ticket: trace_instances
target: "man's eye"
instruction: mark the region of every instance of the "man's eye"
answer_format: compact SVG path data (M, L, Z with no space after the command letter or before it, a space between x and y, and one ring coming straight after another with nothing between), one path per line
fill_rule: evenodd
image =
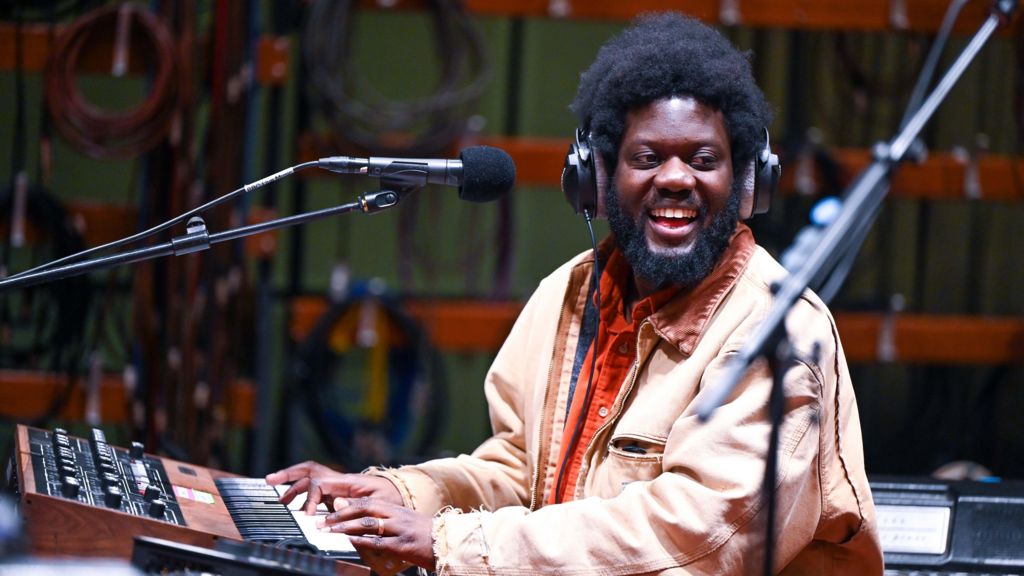
M703 169L711 169L715 167L717 163L717 159L713 156L707 155L703 155L699 156L695 156L691 161L691 165L698 168Z
M656 165L658 162L658 157L654 154L642 154L635 157L635 161L640 165Z

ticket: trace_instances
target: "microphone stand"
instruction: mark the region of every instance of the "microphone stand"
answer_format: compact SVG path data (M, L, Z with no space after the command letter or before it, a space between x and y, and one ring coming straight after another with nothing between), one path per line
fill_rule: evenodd
M385 189L360 195L355 202L241 227L213 234L209 233L202 218L196 215L187 222L185 234L162 244L90 259L32 273L24 274L0 280L0 291L53 281L119 265L139 262L159 257L174 255L178 256L208 249L210 245L327 217L350 212L374 213L395 206L400 199L416 188L407 186L393 190ZM381 187L389 187L389 182L383 179Z
M743 349L730 359L720 380L697 405L697 413L702 422L710 419L713 413L732 393L756 358L766 355L773 374L773 381L769 404L771 430L766 465L763 497L767 499L768 510L764 573L769 576L773 572L775 541L775 522L778 432L784 411L783 377L793 355L784 324L788 312L803 292L814 283L821 283L835 273L844 274L850 267L843 265L855 257L866 230L870 228L888 190L892 173L905 158L923 127L1000 24L1009 22L1016 5L1016 0L997 0L989 16L931 93L891 141L875 145L873 163L861 173L846 193L842 209L833 222L822 231L820 242L813 244L802 266L790 272L783 282L773 287L775 302L762 324L753 333Z

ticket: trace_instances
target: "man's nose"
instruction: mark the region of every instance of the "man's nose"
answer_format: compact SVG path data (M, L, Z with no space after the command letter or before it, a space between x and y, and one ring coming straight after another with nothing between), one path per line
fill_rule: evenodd
M677 157L672 157L665 160L659 168L654 181L655 186L660 190L665 190L671 192L682 192L692 190L696 184L696 180L693 169L688 163Z

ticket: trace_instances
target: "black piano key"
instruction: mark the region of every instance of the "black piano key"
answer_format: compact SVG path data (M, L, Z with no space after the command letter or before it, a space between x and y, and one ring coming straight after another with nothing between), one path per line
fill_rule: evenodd
M303 538L301 529L286 506L279 502L276 490L268 485L260 479L228 478L215 481L219 492L240 534L245 540L274 542L286 538Z

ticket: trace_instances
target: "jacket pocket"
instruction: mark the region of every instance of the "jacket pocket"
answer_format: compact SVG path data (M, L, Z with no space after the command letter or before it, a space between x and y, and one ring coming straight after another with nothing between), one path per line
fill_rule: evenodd
M587 483L587 495L608 498L618 495L628 484L638 481L648 481L657 478L662 472L666 439L640 434L616 434L608 444L604 457L594 466Z
M610 455L624 458L628 461L634 461L638 462L651 461L662 462L667 439L643 434L616 434L610 441L608 447Z

